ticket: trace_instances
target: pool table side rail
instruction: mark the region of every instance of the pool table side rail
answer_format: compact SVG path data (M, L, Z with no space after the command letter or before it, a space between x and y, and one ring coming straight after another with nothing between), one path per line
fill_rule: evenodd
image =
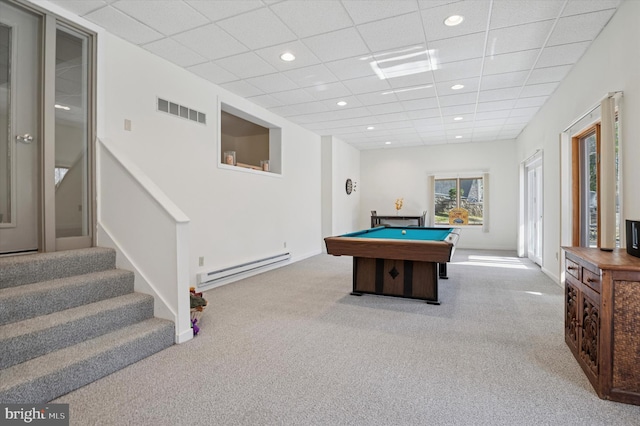
M371 238L364 239L360 238L344 237L326 237L325 242L328 254L336 256L344 255L357 257L378 258L419 261L436 262L440 263L449 262L453 252L454 244L446 241L395 240Z

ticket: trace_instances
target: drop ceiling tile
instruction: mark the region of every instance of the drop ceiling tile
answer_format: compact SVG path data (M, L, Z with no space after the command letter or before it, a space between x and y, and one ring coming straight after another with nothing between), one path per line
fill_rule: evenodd
M513 116L509 118L508 118L506 122L506 124L520 124L525 125L529 122L530 118L531 117L523 116Z
M201 63L208 62L207 59L201 56L177 42L168 38L156 41L144 45L143 47L147 50L176 64L183 67L187 67Z
M339 119L338 115L333 111L327 111L323 112L318 112L311 114L305 114L296 116L296 118L299 123L312 124L319 124L332 121L333 120Z
M335 82L331 83L319 83L304 89L308 92L315 98L319 100L323 100L337 98L347 97L352 95L351 91L344 86L341 82Z
M326 62L324 65L337 77L342 80L350 79L375 75L370 63L372 58L364 57L358 57L356 58L349 58L336 61Z
M433 84L409 88L395 89L394 92L396 96L400 101L404 101L416 99L431 98L436 96L436 92L435 88Z
M400 102L402 106L405 111L426 110L439 107L438 103L437 98L433 98L421 99L404 101Z
M516 72L502 73L500 74L484 75L481 80L481 90L489 90L510 87L521 87L525 82L530 71L518 71Z
M313 114L328 111L329 109L321 102L306 102L300 103L295 105L296 112L294 116L306 114Z
M295 35L273 12L266 8L262 8L244 13L240 15L225 19L217 22L218 25L235 38L247 46L251 49L258 49L274 45L286 43L296 39Z
M443 121L441 117L437 116L438 117L421 118L423 119L412 120L412 123L415 128L420 131L430 131L435 126L444 128Z
M479 121L483 120L504 119L508 118L510 113L510 110L502 110L498 111L478 112L475 116L475 120Z
M548 47L543 50L537 63L536 66L542 68L563 65L571 65L577 62L587 49L590 43L588 42L582 42L578 43L574 43L566 45Z
M365 106L369 106L381 104L385 104L391 102L397 102L398 100L396 96L392 93L384 95L379 92L373 92L371 93L364 93L356 95L357 99Z
M537 107L544 105L548 98L548 96L538 96L536 97L527 97L525 98L521 97L516 103L514 107L516 108Z
M216 63L228 71L242 78L248 78L276 72L277 70L266 62L256 54L252 52L248 52L242 54L217 60Z
M551 46L586 41L592 41L599 33L604 26L609 21L615 10L611 10L577 15L561 18L555 28L548 41L547 45Z
M178 34L172 37L173 39L203 56L209 59L216 59L231 56L245 52L249 49L221 29L215 23L204 26Z
M460 61L477 58L482 58L484 54L485 37L484 33L475 33L473 34L435 41L429 43L429 48L434 51L433 55L437 64Z
M270 74L247 78L245 81L261 90L265 93L268 94L276 92L280 92L289 90L298 89L297 85L281 73Z
M185 2L209 19L214 22L256 9L264 7L264 4L259 0L217 0L213 1L193 0L188 0Z
M496 89L481 91L479 95L478 101L480 102L497 101L502 100L517 99L521 89L522 88L518 87L514 88Z
M539 1L524 1L502 0L502 1L493 1L491 21L491 29L518 26L524 24L535 22L555 19L562 10L563 1Z
M384 114L376 116L376 117L380 123L384 123L409 120L405 112L399 112L398 113L386 114Z
M79 16L82 16L105 6L109 3L103 0L52 0L51 2Z
M538 112L539 108L540 107L530 107L526 108L515 108L511 110L510 117L527 117L531 118L532 117Z
M405 112L401 104L397 102L388 102L390 103L385 103L367 106L367 110L371 113L369 114L377 115L390 114L394 113Z
M312 96L302 89L295 89L293 90L285 91L271 94L273 97L287 105L293 105L297 104L308 103L316 101Z
M259 89L243 80L220 84L220 86L229 91L239 96L247 98L263 94L263 92Z
M275 68L281 71L288 71L294 69L301 68L313 65L319 64L320 60L301 42L297 40L286 43L257 50L255 52ZM293 53L297 58L293 61L288 62L280 59L280 55L286 52Z
M472 77L479 77L481 74L483 62L482 58L469 59L469 60L445 63L440 65L433 73L435 81L441 82L467 78Z
M409 119L414 120L419 120L425 118L440 117L440 108L429 108L427 109L419 109L408 111L406 113Z
M419 14L408 14L356 26L368 47L375 53L386 52L390 50L406 48L408 46L425 46L424 34L419 16Z
M121 0L111 5L155 30L166 35L171 35L191 29L209 23L208 19L185 3L181 1L162 0L148 1Z
M303 43L319 58L323 61L333 61L361 55L368 55L370 51L355 28L349 28L340 30L303 39Z
M572 65L565 65L561 66L542 68L537 68L532 71L526 84L536 84L552 82L560 82L568 73L572 67Z
M515 104L516 100L506 100L502 101L483 102L477 104L477 112L483 112L505 110L511 110Z
M276 99L270 95L264 94L265 95L260 95L249 97L248 100L267 109L277 107L284 105L284 103Z
M526 85L523 89L521 93L521 97L532 97L550 95L554 92L557 87L559 83L549 83L530 85Z
M459 114L457 115L450 115L444 116L443 115L442 120L444 124L451 123L461 123L462 125L471 126L473 125L474 118L474 114ZM456 118L460 118L461 116L462 120L456 120Z
M288 105L283 101L283 105L270 108L270 111L282 117L287 118L295 122L296 122L292 117L300 114L299 110L297 109L297 105Z
M455 95L460 93L477 92L480 82L480 78L476 77L476 78L459 79L459 80L436 83L436 89L439 96ZM455 90L451 88L455 85L461 85L465 86L461 89Z
M454 95L440 96L438 97L440 105L442 108L475 103L477 98L477 92L468 92L470 93L452 94Z
M331 83L338 81L338 79L323 65L316 65L287 71L282 73L301 87L309 87Z
M321 101L330 108L330 110L339 112L361 107L365 105L355 96L345 96L345 97L323 100L325 101ZM336 104L340 101L348 102L346 106L341 106Z
M474 33L484 33L487 28L491 2L488 0L477 0L473 1L450 3L428 9L421 12L427 40L430 42L442 39L451 38ZM460 15L465 18L463 22L457 26L449 27L444 24L445 19L452 15Z
M491 30L489 34L486 54L489 56L541 48L544 46L545 41L553 26L554 20L549 20L529 24L525 24L517 26Z
M342 3L357 26L358 25L368 22L381 20L395 16L417 11L417 6L414 0L396 0L392 1L386 0L367 0L366 2L361 0L343 0Z
M375 92L383 92L392 90L389 84L386 80L382 80L375 76L371 76L367 77L364 77L353 79L343 81L343 84L354 94L368 93Z
M431 71L414 74L388 79L387 80L390 85L393 89L418 88L433 85L434 79L433 73Z
M122 38L134 44L143 44L163 38L162 34L137 21L118 10L112 7L105 7L85 15L88 20L106 29L113 34Z
M187 68L188 70L201 77L216 84L219 84L232 81L240 79L239 77L220 67L212 62L208 62L196 65Z
M522 71L529 71L536 64L536 60L538 57L539 50L530 50L528 51L517 52L499 55L489 56L485 58L483 73L485 76L488 75L501 74ZM543 54L547 49L543 50Z
M494 128L503 126L506 121L508 117L503 117L505 118L500 118L481 120L476 119L474 123L475 128L479 131L482 131L487 128Z
M350 17L340 3L332 0L316 0L312 1L298 1L277 3L271 6L271 10L284 21L297 36L301 38L328 32L352 26L352 22Z
M469 104L452 106L448 107L441 107L440 109L442 116L456 115L473 114L476 110L476 106L475 102Z
M585 13L608 9L614 9L618 7L622 2L622 0L569 0L561 16L568 16L577 14L581 13Z

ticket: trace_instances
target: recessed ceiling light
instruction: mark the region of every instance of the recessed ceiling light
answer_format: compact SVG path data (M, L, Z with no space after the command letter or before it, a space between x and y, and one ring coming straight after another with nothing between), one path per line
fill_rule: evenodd
M280 55L281 60L288 62L294 61L295 60L295 56L293 53L289 52L285 52Z
M451 89L454 90L459 90L465 87L465 86L461 84L458 84L451 86Z
M385 144L385 145L389 145L392 143L390 141L386 141Z
M457 116L459 117L456 117L452 120L457 121L463 120L463 117Z
M455 136L456 139L460 139L463 137L460 135Z
M460 24L464 21L464 17L460 15L452 15L445 19L444 24L447 26L455 26Z
M369 126L368 125L367 130L373 130L376 128L373 126Z
M343 106L347 105L347 102L345 101L341 101L337 102L338 107L339 106Z

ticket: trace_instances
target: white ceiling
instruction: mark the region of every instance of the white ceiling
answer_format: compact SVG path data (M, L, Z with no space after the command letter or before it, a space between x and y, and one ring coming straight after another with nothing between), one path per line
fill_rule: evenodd
M509 139L517 137L611 18L622 0L281 0L51 0L58 5L135 44L319 134L335 136L360 149L370 149ZM461 25L449 28L442 22L454 13L465 18ZM297 60L287 63L278 58L285 50L294 53ZM452 90L454 84L465 85L462 89ZM336 104L341 100L348 102L344 107Z

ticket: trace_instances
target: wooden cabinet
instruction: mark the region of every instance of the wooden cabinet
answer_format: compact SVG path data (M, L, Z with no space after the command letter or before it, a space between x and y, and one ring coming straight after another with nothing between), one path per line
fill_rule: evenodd
M600 398L640 405L640 259L629 255L623 250L617 249L612 252L605 252L595 248L571 247L563 247L565 253L565 341L596 391Z

